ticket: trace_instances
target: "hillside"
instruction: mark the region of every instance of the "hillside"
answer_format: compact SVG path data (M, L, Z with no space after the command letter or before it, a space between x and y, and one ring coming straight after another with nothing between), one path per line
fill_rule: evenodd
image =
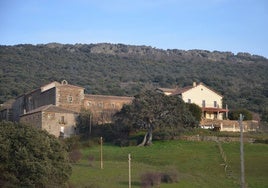
M193 81L198 82L202 82L218 91L225 97L225 102L232 108L238 108L242 107L259 113L263 113L267 111L268 101L268 59L260 56L243 53L234 54L230 52L226 52L198 50L166 50L158 49L147 46L133 46L121 44L110 44L106 43L96 44L82 44L70 45L66 44L50 43L51 44L31 45L0 46L0 103L17 96L55 80L59 81L66 79L69 83L85 87L87 93L98 94L125 95L132 96L138 93L141 89L152 85L156 87L173 87L190 85Z
M128 154L131 153L131 164L132 186L134 188L142 187L142 175L149 173L160 173L173 174L173 177L178 177L178 182L168 183L161 183L160 188L175 188L179 187L196 188L196 187L209 188L221 187L226 188L235 188L240 187L240 163L239 142L234 142L222 143L222 147L227 159L227 169L225 174L224 163L222 159L218 145L214 142L194 142L178 140L172 140L170 141L161 141L155 142L151 147L138 147L134 146L126 147L119 147L104 143L103 150L103 165L104 169L100 169L99 145L81 149L83 155L82 159L73 165L73 172L70 180L70 184L78 188L82 187L123 188L127 187L128 183ZM245 143L245 178L247 187L256 188L263 188L268 186L268 178L267 180L268 168L267 160L268 158L268 144L263 144Z

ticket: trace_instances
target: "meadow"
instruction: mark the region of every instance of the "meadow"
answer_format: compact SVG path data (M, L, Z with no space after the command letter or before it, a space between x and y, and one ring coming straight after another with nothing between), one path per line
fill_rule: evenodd
M130 147L120 147L112 145L108 143L104 143L103 148L103 169L100 169L100 145L96 145L88 147L84 147L81 151L83 155L82 159L73 165L73 172L69 183L74 187L103 188L123 188L128 187L128 154L131 153L131 164L132 188L136 188L141 187L141 176L146 173L158 173L176 172L178 177L178 181L171 183L161 183L160 188L174 188L181 187L192 188L199 187L209 188L222 187L235 188L240 187L240 156L239 143L235 142L226 143L222 143L222 147L227 157L228 170L226 172L217 142L198 142L175 140L170 141L156 141L152 146L146 147L128 146ZM245 179L248 188L261 188L268 187L268 144L263 144L245 143L244 147L245 157Z

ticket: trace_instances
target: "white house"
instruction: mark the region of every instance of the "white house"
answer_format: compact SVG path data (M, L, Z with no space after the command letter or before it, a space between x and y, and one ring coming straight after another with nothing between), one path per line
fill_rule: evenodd
M197 84L194 82L192 86L188 86L183 88L176 88L172 89L162 88L158 88L157 90L167 95L176 95L180 96L183 100L184 102L189 103L193 103L201 107L202 111L202 117L205 119L215 119L222 120L223 118L223 114L228 113L228 109L224 109L222 105L222 102L223 96L219 94L215 91L204 84L202 83Z

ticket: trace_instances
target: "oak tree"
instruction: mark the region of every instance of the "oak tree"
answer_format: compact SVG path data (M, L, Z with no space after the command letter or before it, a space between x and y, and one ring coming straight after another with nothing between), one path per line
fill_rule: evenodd
M131 105L125 105L120 112L115 115L115 121L116 127L121 127L121 131L129 132L132 130L146 130L146 133L142 142L140 146L148 145L152 144L153 132L157 129L163 131L171 130L173 132L179 132L189 128L195 127L197 124L197 122L191 113L186 106L182 99L177 96L167 96L163 94L154 91L148 90L136 96L133 101Z

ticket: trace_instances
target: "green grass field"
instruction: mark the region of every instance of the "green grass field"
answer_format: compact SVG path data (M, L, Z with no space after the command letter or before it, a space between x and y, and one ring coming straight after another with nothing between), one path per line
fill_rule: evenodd
M159 172L163 173L176 170L178 172L179 182L170 184L161 183L161 188L175 188L179 187L200 188L213 188L218 187L235 188L239 187L240 173L240 156L239 143L223 143L222 146L227 156L228 165L232 171L231 176L227 176L224 169L223 163L218 146L215 142L200 142L180 141L162 141L155 142L151 147L120 147L107 144L104 144L103 149L104 169L100 169L100 145L82 149L83 159L73 166L73 173L70 180L70 184L74 187L109 188L123 188L128 187L128 154L131 153L132 159L132 188L141 187L141 175L147 172ZM245 158L246 182L248 187L257 188L268 187L268 144L245 144ZM94 156L94 160L90 163L88 159L89 156Z

